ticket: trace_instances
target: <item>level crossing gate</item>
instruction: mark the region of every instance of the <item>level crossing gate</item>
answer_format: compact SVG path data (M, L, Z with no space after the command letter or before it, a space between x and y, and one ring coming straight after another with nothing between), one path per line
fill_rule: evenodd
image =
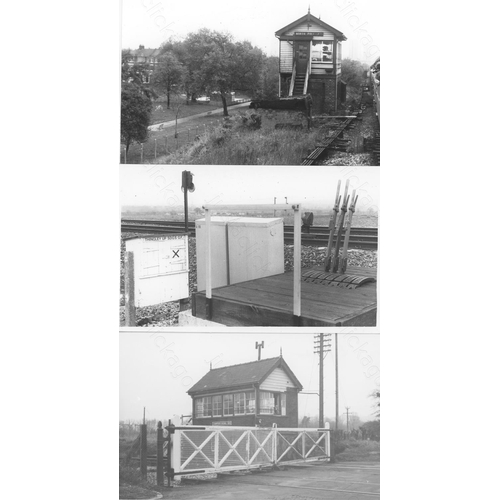
M164 456L170 452L169 461L174 475L255 469L268 466L330 459L330 430L328 422L326 428L277 428L210 426L168 426L169 437L164 447Z

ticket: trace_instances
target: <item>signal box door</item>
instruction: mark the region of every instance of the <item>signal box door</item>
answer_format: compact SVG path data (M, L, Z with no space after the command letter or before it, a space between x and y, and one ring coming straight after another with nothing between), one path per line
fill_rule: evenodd
M295 54L296 74L305 74L307 70L310 53L310 41L295 41Z

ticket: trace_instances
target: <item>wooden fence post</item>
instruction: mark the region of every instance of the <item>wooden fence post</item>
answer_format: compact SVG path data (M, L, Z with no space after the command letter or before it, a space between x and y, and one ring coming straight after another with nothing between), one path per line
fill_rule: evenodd
M168 154L167 145L167 136L165 136L165 153Z
M124 164L127 164L127 150L125 145L124 150Z
M140 429L140 439L141 437L140 446L140 467L141 475L145 480L147 477L147 424L141 424Z
M135 294L134 264L134 257L133 252L125 252L125 274L124 278L125 282L125 326L136 326Z
M144 155L144 145L145 144L141 143L141 164L143 163Z
M156 160L157 157L157 140L155 137L154 142L154 156Z
M157 455L156 466L157 486L164 486L163 458L163 443L164 439L163 434L162 422L158 420L157 429Z
M188 141L188 145L190 141L190 129L188 129L187 131Z

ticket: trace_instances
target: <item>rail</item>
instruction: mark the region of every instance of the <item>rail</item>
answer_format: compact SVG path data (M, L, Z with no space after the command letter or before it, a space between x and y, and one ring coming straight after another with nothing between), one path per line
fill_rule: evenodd
M328 138L328 142L320 145L315 148L303 161L300 165L305 165L309 166L314 164L319 161L329 148L332 148L335 142L339 140L339 138L344 131L348 128L357 117L350 116L345 118L343 122L341 122L338 129L336 129L332 137Z
M292 75L290 85L288 96L288 97L292 97L293 95L293 91L295 82L296 72L296 66L294 61L293 66Z
M146 220L122 219L121 228L122 232L126 232L146 234L160 234L185 233L184 228L184 222L178 221L164 221ZM350 235L349 248L370 250L378 248L378 228L374 227L352 227ZM328 242L328 238L330 230L328 226L310 226L307 231L302 231L302 244L314 246L326 246ZM294 229L293 225L284 225L284 242L287 244L293 244L293 233ZM188 224L189 234L195 236L195 222L191 220Z
M303 94L306 95L307 93L308 87L308 83L309 77L311 73L311 63L312 59L310 55L308 62L308 64L305 79Z

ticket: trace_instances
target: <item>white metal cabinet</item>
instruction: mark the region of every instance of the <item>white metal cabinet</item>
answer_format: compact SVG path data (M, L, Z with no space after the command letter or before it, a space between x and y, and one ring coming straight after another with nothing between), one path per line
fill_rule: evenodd
M282 218L229 217L223 216L215 216L211 218L212 262L212 284L213 288L283 273L284 269L284 227ZM196 223L197 285L198 292L206 289L206 226L205 219L198 219Z

